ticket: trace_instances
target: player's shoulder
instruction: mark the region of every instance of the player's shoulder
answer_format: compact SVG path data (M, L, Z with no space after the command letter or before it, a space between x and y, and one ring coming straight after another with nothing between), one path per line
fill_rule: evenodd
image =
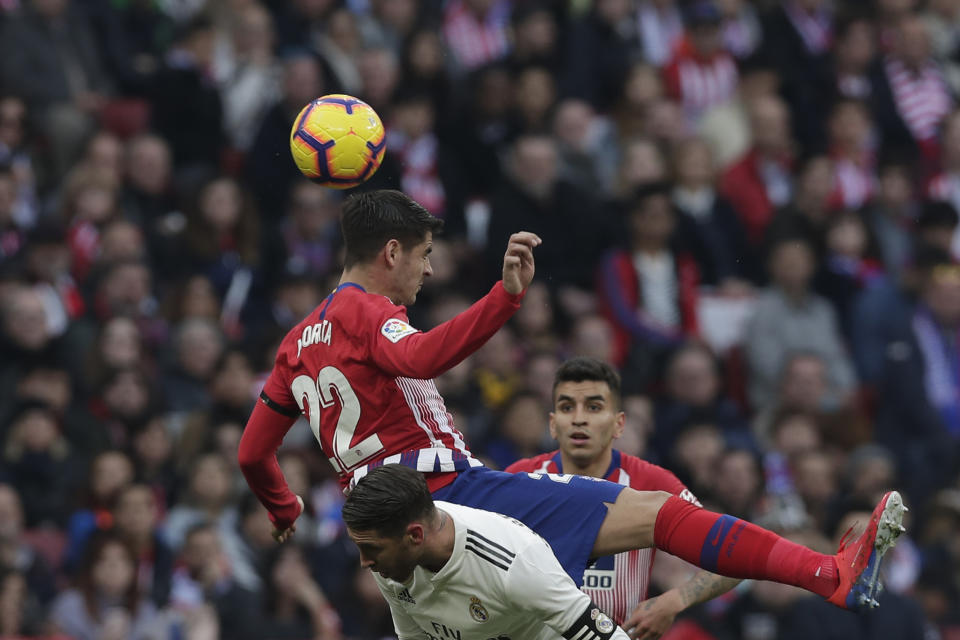
M482 552L487 549L497 557L506 560L511 560L525 547L539 537L523 523L509 516L494 512L441 501L436 501L437 507L451 516L458 530L463 530L466 534L468 547L472 546Z
M620 468L629 475L631 487L638 490L655 491L666 491L678 495L686 488L673 472L665 468L635 456L620 452Z
M553 451L528 458L524 458L516 461L507 467L505 471L509 473L536 472L540 471L553 472L557 469L551 469L550 465L552 458L557 452Z

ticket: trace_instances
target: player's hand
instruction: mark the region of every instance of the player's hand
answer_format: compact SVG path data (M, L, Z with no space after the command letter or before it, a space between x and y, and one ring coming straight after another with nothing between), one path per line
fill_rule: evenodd
M535 268L533 253L533 249L541 244L542 240L535 234L528 232L518 232L510 236L504 258L503 267L503 285L507 292L515 295L521 293L531 282L534 276Z
M271 532L272 537L279 543L283 543L291 537L296 530L296 525L294 521L288 528L280 530L281 529L274 528ZM304 503L301 497L297 495L297 499L300 509L297 517L304 512Z
M655 640L661 637L673 623L676 617L684 608L680 595L675 591L671 590L659 596L640 603L622 626L627 631L630 638L640 640Z

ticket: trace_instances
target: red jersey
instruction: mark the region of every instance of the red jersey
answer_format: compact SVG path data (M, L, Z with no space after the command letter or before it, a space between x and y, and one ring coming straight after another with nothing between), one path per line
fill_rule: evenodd
M599 608L608 614L620 626L640 602L646 600L656 549L651 547L599 558L585 570L582 590L589 595ZM610 467L602 477L609 481L643 491L666 491L702 507L696 498L672 472L636 457L613 449ZM564 473L560 452L556 451L531 458L520 460L506 468L506 472Z
M482 464L471 456L461 433L456 429L432 378L451 368L482 346L518 309L523 294L511 295L499 281L486 296L452 319L423 334L409 325L405 307L393 304L387 297L369 293L354 283L343 283L282 340L273 368L241 440L238 458L249 485L268 509L276 526L292 524L299 509L279 470L274 453L289 428L300 414L305 415L322 449L338 473L344 487L363 476L371 466L398 461L425 473L431 492L451 482L456 471Z

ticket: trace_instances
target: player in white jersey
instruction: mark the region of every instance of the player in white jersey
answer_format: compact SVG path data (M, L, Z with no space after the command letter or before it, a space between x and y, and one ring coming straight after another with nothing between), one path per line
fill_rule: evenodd
M517 520L500 514L440 501L434 502L422 474L406 466L391 464L376 468L359 481L343 505L343 518L349 534L360 550L362 566L375 572L377 583L389 604L399 640L548 640L561 636L567 640L629 640L628 636L579 589L560 564L545 540Z

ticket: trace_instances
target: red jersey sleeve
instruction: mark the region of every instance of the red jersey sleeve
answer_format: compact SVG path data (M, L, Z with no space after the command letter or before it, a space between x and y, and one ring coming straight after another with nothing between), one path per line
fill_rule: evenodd
M403 309L394 308L380 316L376 332L369 346L371 359L382 371L392 376L419 379L432 379L453 367L479 348L504 325L519 308L524 293L515 295L506 292L501 281L495 284L489 293L460 314L425 333L410 327Z
M278 530L287 529L299 515L300 509L295 496L290 490L279 466L276 452L290 428L295 422L300 413L289 386L284 380L283 368L278 357L273 370L267 380L262 393L245 427L238 449L238 462L248 485L268 511L269 518Z

